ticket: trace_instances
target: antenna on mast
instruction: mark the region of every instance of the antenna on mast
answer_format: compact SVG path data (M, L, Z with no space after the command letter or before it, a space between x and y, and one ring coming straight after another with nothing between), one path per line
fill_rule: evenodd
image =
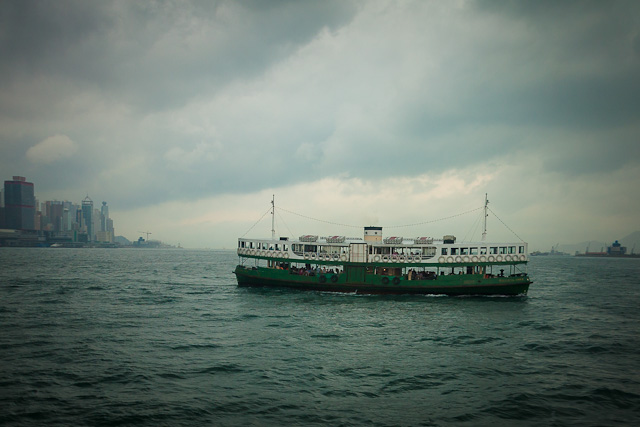
M482 237L482 241L486 241L487 222L487 218L488 214L487 213L488 205L489 201L488 200L487 193L485 193L485 197L484 214L484 223Z
M275 240L275 195L272 195L272 203L271 201L272 207L272 240Z

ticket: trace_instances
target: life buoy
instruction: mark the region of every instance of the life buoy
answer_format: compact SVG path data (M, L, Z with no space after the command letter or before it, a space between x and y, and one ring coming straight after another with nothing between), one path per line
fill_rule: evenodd
M458 263L462 261L462 257L460 256L456 256L455 259L456 262Z
M398 277L394 277L392 281L394 285L395 284L396 285L400 283L400 278Z
M480 262L486 262L486 256L482 255L480 257Z
M310 258L311 256L311 260L315 260L316 259L318 255L315 253L311 253Z
M385 284L385 285L389 283L389 278L385 276L385 277L382 278L382 283Z
M388 262L389 260L389 256L387 255L383 255L382 259L384 262Z
M464 262L469 262L470 258L469 260L469 256L464 256L463 259Z
M526 255L520 255L520 260L522 261L526 261Z
M340 255L340 260L344 262L345 261L347 261L347 256L345 254L341 254L343 255Z
M505 261L511 261L512 258L511 255L506 255L505 257Z
M325 275L320 275L319 278L319 282L322 283L326 283L327 279Z
M289 258L289 253L287 252L286 251L283 255L284 258L287 259Z
M379 262L381 259L380 255L376 255L373 257L373 261L375 262Z
M452 263L454 260L453 256L448 256L447 258L447 262L450 263Z
M330 282L336 283L338 280L338 276L336 275L332 275L330 280L332 281Z
M504 258L500 255L499 255L496 257L496 261L501 262L503 259Z
M309 260L310 258L310 254L308 253L304 253L304 258L305 260Z
M478 262L478 257L476 256L472 256L471 259L471 261L475 263L476 262Z
M337 254L333 254L332 259L336 261L339 259L339 255Z
M494 262L495 261L495 257L492 255L491 254L488 258L489 263L490 262Z

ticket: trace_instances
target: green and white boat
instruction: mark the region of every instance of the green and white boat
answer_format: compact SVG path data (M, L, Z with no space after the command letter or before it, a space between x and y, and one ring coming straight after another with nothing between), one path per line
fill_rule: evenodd
M272 226L272 239L239 238L237 252L240 261L234 272L239 286L272 287L285 287L306 290L337 292L354 292L366 294L433 294L456 295L525 295L532 282L525 269L528 259L528 246L526 242L496 243L486 242L486 212L488 202L485 198L483 240L479 242L458 242L452 234L439 239L428 237L382 237L383 227L373 226L364 227L364 237L359 237L304 235L295 240L284 237L276 237Z

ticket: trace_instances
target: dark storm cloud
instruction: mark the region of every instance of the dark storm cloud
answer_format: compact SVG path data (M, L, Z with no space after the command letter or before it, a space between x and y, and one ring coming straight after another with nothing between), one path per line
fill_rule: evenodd
M638 161L637 135L640 106L640 54L639 7L634 2L371 2L259 1L55 2L6 1L0 3L0 140L2 148L1 168L36 180L41 191L67 188L66 198L74 192L100 191L113 205L142 206L170 200L190 200L225 193L246 192L339 176L376 179L443 171L499 162L504 156L535 158L548 170L569 176L618 169ZM70 139L74 152L40 164L25 154L55 134Z
M259 7L253 2L213 1L193 2L160 1L156 2L9 1L0 3L0 54L2 58L3 86L41 76L61 82L71 82L80 88L102 91L105 97L117 97L142 108L160 108L179 105L192 97L209 95L228 81L259 75L270 64L285 57L316 34L320 28L341 25L350 19L354 9L344 2L326 2L307 4L296 2L267 2Z

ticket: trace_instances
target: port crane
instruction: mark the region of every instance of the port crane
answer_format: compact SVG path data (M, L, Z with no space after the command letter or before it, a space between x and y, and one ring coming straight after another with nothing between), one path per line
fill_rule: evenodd
M148 236L153 233L146 231L138 231L139 233L147 235L146 236L146 241L148 241Z

